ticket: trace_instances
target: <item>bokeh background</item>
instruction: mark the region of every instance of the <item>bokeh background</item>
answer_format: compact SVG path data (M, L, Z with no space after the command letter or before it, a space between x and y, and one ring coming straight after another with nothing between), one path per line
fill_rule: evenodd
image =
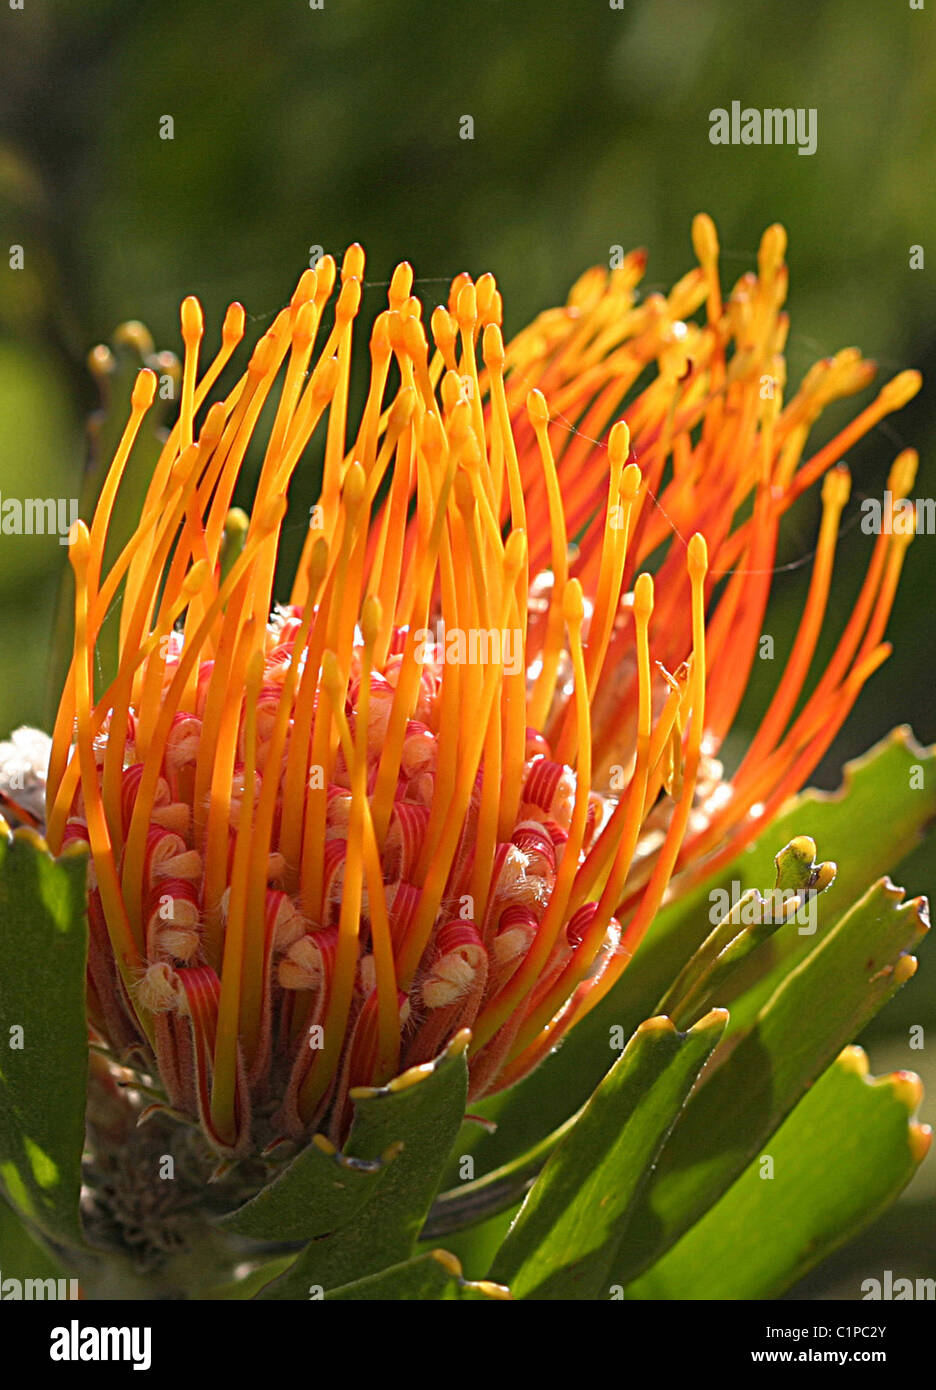
M243 301L258 334L287 298L314 245L338 254L354 239L368 248L366 311L378 312L395 261L410 259L430 309L459 270L496 272L509 331L564 296L571 281L617 245L649 248L647 287L664 289L691 265L690 218L703 208L717 219L728 279L751 267L762 228L778 219L789 229L791 278L788 371L794 384L816 358L855 343L880 363L882 378L917 365L928 381L919 397L849 454L855 483L841 541L832 614L843 622L872 544L857 524L861 497L880 494L890 461L905 443L921 450L916 497L936 493L936 293L936 165L936 5L914 11L905 0L819 4L809 0L625 0L620 11L594 0L325 0L321 10L302 0L188 0L184 6L132 5L120 0L58 0L0 13L0 496L78 496L93 458L86 417L101 402L85 358L126 319L142 319L160 348L178 349L178 301L190 292L202 298L214 342L228 300ZM936 738L932 664L936 651L936 541L921 535L911 548L891 627L896 654L874 678L814 780L834 788L843 764L902 721L924 742ZM46 717L53 611L67 551L52 539L0 536L0 733ZM887 1267L904 1276L933 1275L936 1160L930 1159L894 1211L809 1277L797 1295L857 1297L860 1280ZM759 662L741 725L755 723L795 631L816 532L816 499L795 508L785 534L769 629L777 639L777 663ZM818 151L808 158L790 148L711 146L708 111L736 99L744 105L818 108ZM936 1039L936 950L924 947L921 974L865 1038L874 1070L913 1065L936 1091L931 1051L907 1054L907 1023L924 1023ZM936 890L933 844L914 849L897 877L916 890ZM831 410L814 438L821 444L855 407ZM10 245L24 247L24 269L7 269ZM931 259L926 269L910 269L913 245ZM474 140L458 138L463 115L474 118ZM163 116L174 119L174 140L159 139ZM303 485L314 496L314 458Z

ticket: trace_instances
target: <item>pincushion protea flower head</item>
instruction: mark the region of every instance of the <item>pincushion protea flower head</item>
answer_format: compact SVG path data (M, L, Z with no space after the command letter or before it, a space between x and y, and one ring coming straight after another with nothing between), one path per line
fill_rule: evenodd
M715 228L701 215L692 230L699 263L666 295L638 296L644 253L584 274L567 299L504 346L495 279L460 275L426 327L409 265L398 265L370 337L371 379L360 419L349 429L349 377L365 260L355 244L338 268L329 256L305 273L226 397L209 397L244 332L244 310L230 306L217 356L199 376L203 313L193 298L181 306L184 360L179 417L162 450L135 531L105 574L102 558L116 496L157 383L151 370L139 373L128 422L90 524L75 523L70 551L76 585L74 653L55 729L46 800L49 845L90 844L88 997L93 1028L119 1055L142 1054L174 1109L197 1117L220 1153L237 1154L318 1129L343 1137L351 1092L432 1058L460 1029L471 1028L471 1094L477 1098L520 1079L621 976L668 890L734 855L807 778L888 649L882 638L909 536L881 528L858 600L831 659L794 719L823 623L839 521L850 488L841 453L918 389L918 374L905 371L831 441L804 461L811 426L828 402L866 388L875 369L853 349L819 362L785 399L785 233L775 225L762 238L757 267L722 301ZM811 584L797 639L766 715L729 784L715 758L737 712L761 633L782 514L823 474L823 513ZM288 487L316 429L325 435L321 492L288 602L277 607L273 581ZM274 388L279 394L249 520L230 503L259 415ZM118 667L94 687L101 628L121 593ZM916 461L908 450L894 462L889 496L905 495Z

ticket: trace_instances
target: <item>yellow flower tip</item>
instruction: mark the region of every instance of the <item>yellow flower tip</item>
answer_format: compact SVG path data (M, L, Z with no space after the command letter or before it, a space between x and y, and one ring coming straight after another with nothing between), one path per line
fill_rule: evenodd
M86 356L85 362L89 371L101 385L114 370L116 365L114 354L105 344L98 344L91 349Z
M343 281L336 305L335 312L336 324L345 327L353 321L359 311L362 294L362 288L360 280L356 278L351 278Z
M573 578L566 584L563 594L563 614L564 620L569 628L576 633L580 631L584 618L585 607L582 586L578 579Z
M633 503L637 498L642 482L642 475L638 463L628 463L623 471L621 481L621 498L624 503Z
M352 243L345 252L342 262L341 274L343 284L352 279L363 280L366 258L364 249L360 243Z
M484 328L482 339L482 356L486 367L500 372L504 367L505 357L503 338L499 324L490 321Z
M322 678L323 686L330 699L334 701L343 699L344 683L338 658L332 650L325 650L322 656Z
M430 328L435 342L447 365L453 362L455 346L457 339L457 326L450 313L445 306L439 305L433 311L430 318Z
M695 532L690 539L688 547L688 565L690 576L696 579L704 578L708 569L708 553L706 539L701 533Z
M922 375L917 369L909 369L900 373L884 386L879 393L879 403L889 411L895 411L901 409L914 398L922 387Z
M783 263L787 246L787 235L785 227L779 223L774 223L763 232L758 253L758 269L761 280L769 280L775 275Z
M297 350L307 350L315 337L317 313L315 304L310 300L305 300L298 309L292 331L292 340Z
M396 309L411 296L414 276L413 268L409 262L403 261L396 266L392 274L388 294L388 299L391 309Z
M823 504L840 512L847 503L851 489L851 476L850 471L845 464L837 464L826 476L823 482L822 495Z
M366 487L366 477L363 468L359 461L355 460L349 465L345 478L342 491L342 496L345 507L353 511L358 510L364 498Z
M429 1257L441 1265L452 1278L462 1279L462 1265L455 1255L440 1248L429 1251Z
M383 362L390 357L392 349L391 342L391 321L393 317L393 312L384 310L375 318L371 333L370 348L372 358L375 363Z
M382 605L379 598L376 594L370 594L365 599L361 609L360 625L365 646L369 648L375 644L383 622L383 614Z
M531 422L536 429L543 429L549 423L549 411L545 397L541 391L535 388L527 394L526 405L528 414Z
M455 317L460 329L465 332L472 331L478 319L478 307L476 287L470 282L461 287L457 297L455 308Z
M79 518L74 521L69 529L69 557L72 565L76 572L84 573L87 568L90 552L90 538L88 526L83 519Z
M113 341L116 346L128 348L142 358L150 358L156 349L152 336L146 326L137 320L129 320L119 325L113 335Z
M912 1158L915 1164L920 1164L928 1154L931 1146L933 1134L931 1126L913 1122L908 1127L908 1141Z
M330 1157L334 1156L338 1151L336 1145L324 1135L320 1133L317 1133L312 1136L312 1142L321 1152Z
M392 350L400 357L406 353L403 305L400 309L387 312L390 342Z
M227 307L222 327L222 342L225 348L231 349L239 343L244 335L246 324L246 311L240 302L234 301Z
M692 224L692 245L700 265L707 269L716 261L719 253L719 246L716 228L713 219L706 213L699 212L694 218Z
M258 378L263 378L269 371L273 363L276 346L274 337L268 332L263 335L257 342L249 358L247 369L249 375Z
M424 328L421 321L418 317L410 315L403 322L403 349L414 363L420 363L424 361L428 350L428 344Z
M302 274L290 299L290 307L298 311L308 302L315 300L318 287L318 271L314 268L307 268Z
M918 467L919 457L916 450L909 448L904 450L895 458L888 476L886 487L891 493L894 499L902 499L907 497L915 481Z
M212 404L207 411L199 436L199 443L203 455L210 454L221 440L226 422L226 413L224 403L219 401Z
M479 317L484 320L491 309L498 291L495 277L489 272L484 272L479 277L476 284L477 308Z
M448 369L443 375L440 386L440 392L444 409L447 417L453 420L453 427L457 427L462 434L470 425L471 413L470 408L462 397L462 383L458 372L453 369Z
M230 545L239 546L248 533L250 518L242 507L231 507L224 518L224 538Z
M323 536L317 536L309 553L306 572L307 578L308 593L314 596L317 592L327 573L329 556L329 545Z
M187 349L191 349L199 343L204 333L204 319L202 307L198 299L194 296L187 296L182 302L180 310L181 330L183 341Z
M450 287L447 304L450 313L454 315L456 308L459 295L463 287L473 284L472 278L468 272L464 271L457 274L452 281Z
M252 524L256 526L261 535L266 535L275 532L279 527L286 513L288 505L287 500L284 496L280 495L270 499L264 506L259 515L255 514Z
M463 516L467 520L474 514L477 504L469 473L466 468L460 467L453 480L453 488L457 505Z
M248 662L245 679L248 692L258 690L263 676L264 668L264 652L256 649L251 655Z
M190 599L202 591L211 578L213 573L212 566L209 560L203 558L195 562L183 581L182 591L185 598Z
M313 397L317 405L324 407L333 398L339 377L340 365L337 357L331 357L321 362L313 378L311 389Z
M157 375L149 368L143 368L137 375L131 395L131 404L134 411L139 412L146 412L150 407L154 399L157 385Z
M446 437L444 428L441 420L435 411L427 411L423 418L423 428L422 445L428 461L433 464L437 463L441 458L446 448Z
M626 463L630 449L630 432L627 424L624 420L620 420L612 427L608 439L608 453L611 464L623 467ZM637 474L639 487L639 468L634 464Z
M417 403L417 392L411 385L401 388L391 408L388 423L388 428L391 433L396 434L401 433L413 417Z
M527 540L525 532L518 528L514 528L510 533L505 544L504 557L504 570L509 584L513 582L527 558Z
M654 582L652 576L646 572L642 572L637 578L634 588L634 611L638 621L644 623L648 622L653 610L654 602Z

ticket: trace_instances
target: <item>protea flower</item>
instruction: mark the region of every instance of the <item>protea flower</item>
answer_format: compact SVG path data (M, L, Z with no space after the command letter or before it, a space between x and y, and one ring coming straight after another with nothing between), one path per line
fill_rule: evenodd
M582 275L567 299L504 345L500 295L492 275L459 276L426 325L409 264L398 265L370 337L371 376L360 420L349 421L349 384L365 259L355 244L338 267L328 255L304 274L229 393L211 400L216 381L244 334L244 310L230 306L216 359L202 368L203 312L191 297L181 305L184 363L179 414L155 468L136 528L109 570L102 563L111 515L157 380L141 370L125 430L90 525L75 523L70 549L76 589L74 653L55 728L48 780L47 840L54 853L73 840L90 844L88 1006L94 1031L120 1057L138 1056L176 1112L197 1117L218 1153L233 1157L320 1130L339 1143L348 1129L351 1093L434 1058L460 1030L469 1029L472 1099L521 1079L622 976L664 900L758 836L823 756L865 682L889 653L884 634L909 536L881 528L862 589L831 658L796 715L825 617L840 518L850 490L842 453L919 389L918 373L902 372L828 444L808 454L810 429L827 404L865 389L875 370L855 349L817 363L794 392L785 392L785 232L775 225L763 235L757 266L722 300L714 224L699 215L692 230L699 263L665 296L638 294L645 254ZM822 520L802 624L765 717L729 781L716 759L740 705L762 632L781 518L800 495L822 479ZM317 431L325 439L321 491L290 594L273 584L288 489ZM271 393L276 407L249 520L230 506L244 458ZM119 595L119 664L99 678L96 648ZM894 462L888 495L906 494L916 459L908 450Z

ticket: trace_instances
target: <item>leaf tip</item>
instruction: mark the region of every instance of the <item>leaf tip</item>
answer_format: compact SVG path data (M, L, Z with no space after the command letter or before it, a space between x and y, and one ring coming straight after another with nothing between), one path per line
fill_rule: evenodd
M892 1091L896 1099L902 1103L910 1114L915 1113L923 1098L923 1084L920 1078L916 1073L906 1070L901 1070L891 1074L884 1079Z
M712 1031L721 1032L726 1026L729 1019L729 1010L723 1007L714 1007L694 1023L688 1031L692 1034L697 1034Z
M438 1263L454 1278L460 1280L462 1276L462 1266L458 1258L453 1254L441 1248L437 1248L429 1252L429 1256Z
M509 1288L505 1285L488 1280L465 1281L465 1286L478 1292L489 1298L504 1301L513 1301L513 1296Z
M896 988L900 987L915 975L918 967L918 959L912 955L902 955L895 964L893 972L893 983Z
M644 1035L656 1033L673 1033L677 1030L672 1020L667 1014L660 1014L647 1019L641 1022L635 1031L635 1035Z
M848 1045L839 1055L837 1060L839 1065L843 1070L852 1072L862 1078L868 1077L869 1071L869 1059L863 1048L857 1045Z
M916 1164L921 1163L926 1156L930 1148L932 1139L932 1129L928 1124L911 1123L908 1127L908 1140L913 1160Z

